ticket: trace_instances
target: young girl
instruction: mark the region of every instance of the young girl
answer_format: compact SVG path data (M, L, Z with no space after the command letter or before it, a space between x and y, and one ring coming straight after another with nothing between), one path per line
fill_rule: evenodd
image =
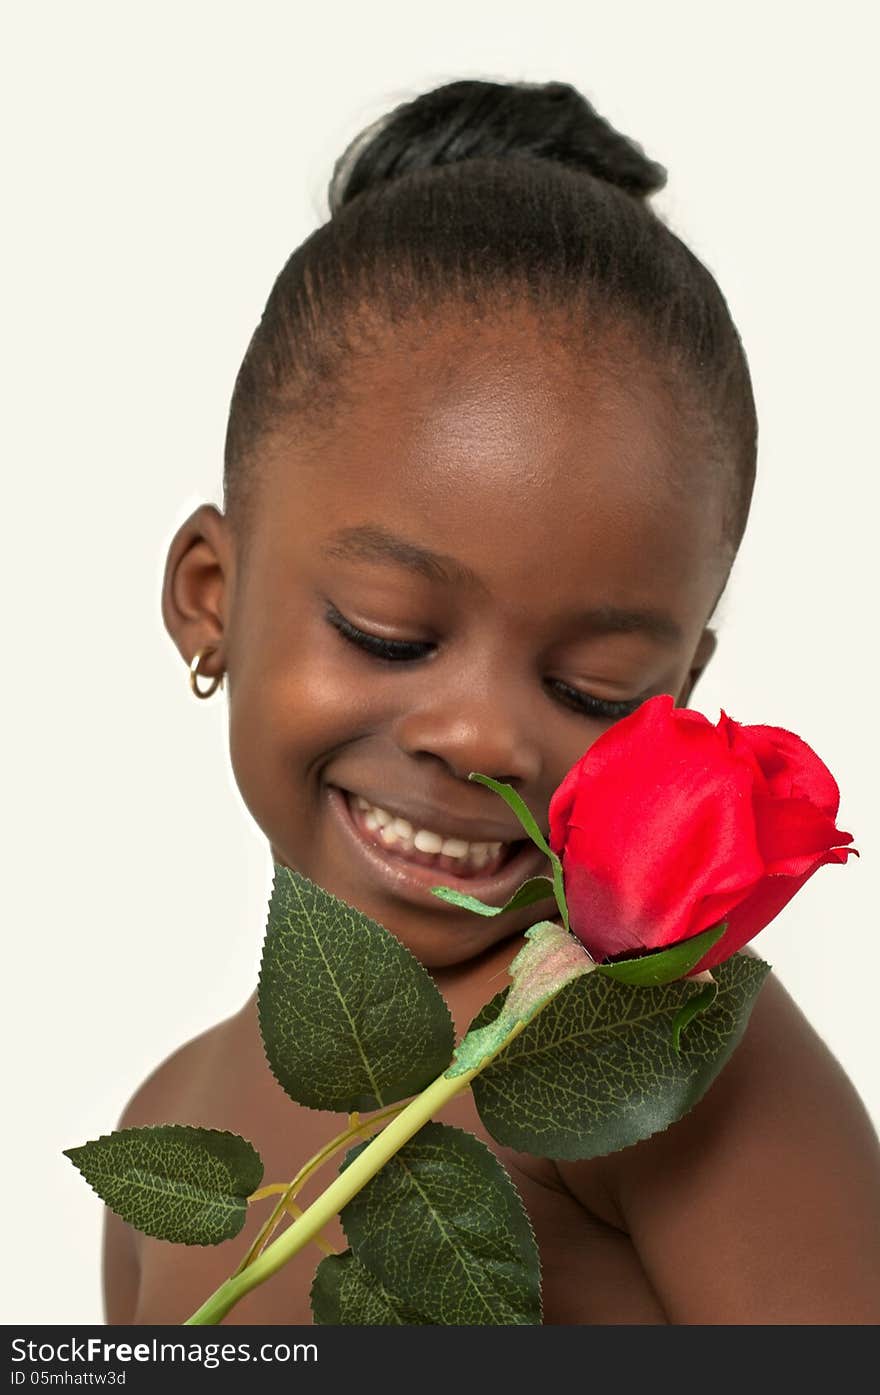
M708 625L745 529L754 478L757 430L747 359L714 278L648 207L666 172L604 121L571 86L457 81L420 96L361 133L335 165L328 220L293 253L275 283L236 380L227 431L223 514L204 504L177 531L166 562L162 614L201 698L226 676L232 765L244 801L266 836L274 862L296 869L389 928L427 966L452 1008L458 1036L501 985L527 925L555 913L553 900L496 918L476 917L430 895L441 882L498 905L546 863L497 796L466 777L475 770L515 786L547 832L547 803L567 770L609 724L660 692L686 706L716 644ZM621 1152L583 1163L517 1154L490 1139L465 1092L439 1116L481 1137L507 1166L532 1220L542 1259L545 1323L866 1323L880 1320L880 1162L875 1134L850 1081L772 975L737 1051L698 1107L668 1130ZM267 1181L284 1179L347 1121L293 1105L268 1071L252 995L237 1014L177 1050L134 1095L119 1126L182 1122L232 1130L252 1140L265 1160ZM218 1247L181 1247L142 1236L108 1211L104 1252L107 1321L180 1324L231 1273L265 1216L256 1206L240 1238ZM310 1323L309 1290L319 1253L313 1245L231 1311L225 1323ZM347 1245L338 1221L323 1236L336 1249ZM302 1202L328 1185L322 1173Z

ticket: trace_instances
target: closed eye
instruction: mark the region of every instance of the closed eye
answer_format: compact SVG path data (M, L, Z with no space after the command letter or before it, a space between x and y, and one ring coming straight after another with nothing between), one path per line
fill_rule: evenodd
M425 657L435 646L429 642L410 642L387 639L364 632L353 625L330 605L325 617L345 638L358 647L375 657L395 661L412 661Z
M642 704L643 698L615 701L602 699L573 688L560 680L547 680L560 695L568 697L574 707L586 715L600 718L615 719L630 715Z
M427 657L437 646L432 642L423 642L392 640L370 634L355 626L330 604L324 618L350 643L372 657L383 661L400 662L414 662ZM615 701L598 698L574 688L560 680L547 680L548 686L562 698L564 704L589 717L612 720L632 714L641 704L644 698Z

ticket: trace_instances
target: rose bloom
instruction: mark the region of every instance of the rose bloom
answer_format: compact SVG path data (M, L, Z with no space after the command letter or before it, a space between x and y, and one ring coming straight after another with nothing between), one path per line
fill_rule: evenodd
M659 694L607 730L570 769L550 800L549 811L550 847L561 859L571 929L596 961L668 947L726 920L727 931L692 970L694 975L730 957L769 923L822 864L846 862L853 836L835 827L840 791L828 768L801 738L779 727L738 724L722 711L717 726L696 711L674 707L672 696Z

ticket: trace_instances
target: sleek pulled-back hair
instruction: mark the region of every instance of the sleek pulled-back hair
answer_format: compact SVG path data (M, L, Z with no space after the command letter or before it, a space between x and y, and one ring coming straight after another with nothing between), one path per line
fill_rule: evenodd
M465 305L477 315L525 301L564 325L566 345L575 355L625 341L653 365L707 434L706 470L723 479L724 540L733 561L747 518L755 474L757 423L747 361L724 297L710 272L648 206L647 198L666 184L666 169L648 159L641 147L616 131L568 84L495 83L465 79L441 86L395 108L356 136L336 163L329 191L330 218L293 252L275 281L234 383L225 446L224 507L244 547L257 486L257 448L268 432L282 425L290 435L332 416L346 396L346 367L380 325L392 330L413 320L427 325L443 306Z

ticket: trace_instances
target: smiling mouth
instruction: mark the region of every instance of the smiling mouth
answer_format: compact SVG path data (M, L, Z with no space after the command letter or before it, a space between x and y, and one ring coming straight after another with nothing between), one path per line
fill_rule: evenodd
M350 847L387 886L410 899L429 904L435 909L446 904L452 910L457 909L431 893L431 886L446 886L474 896L492 905L504 904L524 880L549 871L546 857L530 839L524 838L503 844L498 853L481 867L470 866L465 859L419 851L410 845L405 848L384 842L379 830L368 828L354 795L335 786L327 786L328 801Z
M481 874L490 876L508 862L525 840L521 839L503 843L471 842L455 839L443 840L451 844L457 844L458 855L441 851L427 851L416 846L413 837L412 824L402 822L402 833L395 831L396 820L379 825L368 802L344 790L349 814L364 839L395 858L414 865L429 867L464 878L469 878ZM430 835L439 842L439 835Z

